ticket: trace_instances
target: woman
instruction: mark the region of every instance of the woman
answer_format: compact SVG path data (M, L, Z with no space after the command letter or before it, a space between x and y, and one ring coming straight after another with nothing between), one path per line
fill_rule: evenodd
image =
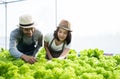
M62 20L57 28L54 32L55 33L47 34L45 35L44 40L44 45L46 52L46 58L48 59L57 58L62 59L66 58L67 55L70 49L71 39L71 34L70 23L66 20Z

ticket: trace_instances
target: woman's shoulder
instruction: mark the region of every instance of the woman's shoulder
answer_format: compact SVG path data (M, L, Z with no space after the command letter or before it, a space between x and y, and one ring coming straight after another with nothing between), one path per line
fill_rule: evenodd
M46 33L45 36L49 37L53 37L53 33Z
M49 41L54 38L53 33L47 33L46 35L45 33L44 39L47 41Z

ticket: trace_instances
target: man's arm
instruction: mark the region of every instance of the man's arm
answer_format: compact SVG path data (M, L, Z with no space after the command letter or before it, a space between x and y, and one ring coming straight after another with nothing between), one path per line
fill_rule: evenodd
M16 46L17 44L17 35L15 31L11 33L10 36L10 37L9 50L10 54L16 58L19 58L24 54L22 53L20 51L19 52Z

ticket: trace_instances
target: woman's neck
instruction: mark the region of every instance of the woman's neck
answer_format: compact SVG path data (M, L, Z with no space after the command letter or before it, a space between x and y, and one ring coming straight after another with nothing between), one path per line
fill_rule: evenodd
M56 39L55 40L55 44L58 45L62 44L64 42Z

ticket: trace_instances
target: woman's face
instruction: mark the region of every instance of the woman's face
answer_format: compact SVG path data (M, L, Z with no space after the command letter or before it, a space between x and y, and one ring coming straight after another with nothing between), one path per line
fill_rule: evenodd
M24 34L29 37L32 37L33 34L35 29L32 27L30 28L22 28Z
M66 38L68 34L68 31L64 29L60 28L59 29L57 33L58 37L60 41L64 41Z

